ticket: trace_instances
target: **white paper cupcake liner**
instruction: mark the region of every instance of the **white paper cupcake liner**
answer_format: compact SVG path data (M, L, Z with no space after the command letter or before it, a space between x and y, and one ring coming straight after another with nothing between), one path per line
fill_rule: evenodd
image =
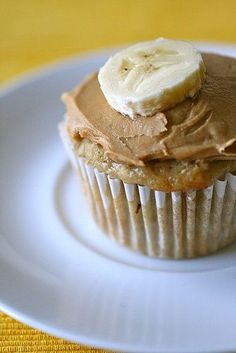
M236 240L236 176L228 173L223 180L218 180L208 188L186 192L173 192L167 193L153 190L148 187L134 184L127 184L118 179L112 178L85 163L83 158L77 158L66 141L70 158L82 181L85 194L90 204L94 219L107 236L125 246L149 256L161 258L172 258L176 259L203 256L223 248Z

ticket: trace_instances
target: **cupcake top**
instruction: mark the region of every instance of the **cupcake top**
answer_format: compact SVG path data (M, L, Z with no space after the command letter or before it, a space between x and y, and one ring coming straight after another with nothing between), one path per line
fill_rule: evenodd
M77 141L85 139L101 147L105 156L117 163L136 167L149 168L153 162L178 161L216 161L220 160L229 161L236 160L236 59L215 54L205 53L200 54L193 47L192 51L181 42L170 41L164 51L158 48L154 54L155 58L148 61L148 65L155 66L154 77L148 72L144 72L143 64L147 70L146 60L151 56L145 43L141 45L142 49L138 54L144 56L143 63L140 58L127 62L127 49L119 54L114 60L110 59L100 71L98 81L98 73L94 73L71 92L63 94L62 98L67 107L67 128L71 137ZM121 80L122 74L117 75L114 66L117 60L119 65L124 65L124 71L130 70L131 64L138 68L135 73L131 72L131 82L125 83L124 94L121 88L122 82L115 82L113 87L110 80ZM109 82L106 87L107 71L111 65ZM140 74L142 78L143 85L140 89ZM139 91L135 97L138 82ZM158 79L161 87L158 87Z

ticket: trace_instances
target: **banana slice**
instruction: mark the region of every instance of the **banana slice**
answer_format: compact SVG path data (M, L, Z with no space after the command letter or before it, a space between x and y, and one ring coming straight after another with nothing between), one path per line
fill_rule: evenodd
M151 41L143 42L127 48L110 57L103 67L99 71L98 78L103 94L110 105L119 112L132 118L139 116L149 116L172 107L183 100L187 97L192 96L200 89L205 76L205 67L201 55L190 43L161 38Z

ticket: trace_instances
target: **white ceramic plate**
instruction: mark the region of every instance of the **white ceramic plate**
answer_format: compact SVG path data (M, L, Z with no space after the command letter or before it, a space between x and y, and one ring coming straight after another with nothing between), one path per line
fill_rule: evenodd
M236 350L236 245L215 255L200 259L181 261L153 260L124 249L104 237L92 222L58 136L57 124L62 118L65 109L59 99L61 92L72 88L88 73L99 67L108 56L108 52L102 52L75 58L46 68L3 89L0 101L0 307L6 313L36 328L73 341L121 351L136 352L224 352ZM200 48L236 56L236 47L230 46L200 44Z

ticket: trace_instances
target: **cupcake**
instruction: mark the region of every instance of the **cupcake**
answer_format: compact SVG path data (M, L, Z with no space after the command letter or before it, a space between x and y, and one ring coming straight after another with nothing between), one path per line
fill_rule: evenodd
M60 134L74 168L80 179L94 219L108 237L133 250L152 257L177 259L204 256L223 248L236 240L236 147L236 59L211 53L200 53L190 43L160 38L152 41L139 43L123 50L112 56L98 72L93 73L72 91L61 95L67 110L64 121L60 125Z

